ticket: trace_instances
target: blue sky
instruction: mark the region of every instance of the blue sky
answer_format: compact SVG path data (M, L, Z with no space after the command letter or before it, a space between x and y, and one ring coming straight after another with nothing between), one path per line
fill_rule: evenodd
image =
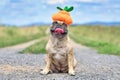
M51 23L52 21L51 16L58 11L56 8L56 6L64 7L65 6L74 6L74 11L71 12L71 15L73 19L74 24L75 23L84 23L97 21L108 22L120 22L120 0L1 0L0 5L0 23L4 24L19 25L29 25L27 24L42 22L47 23Z

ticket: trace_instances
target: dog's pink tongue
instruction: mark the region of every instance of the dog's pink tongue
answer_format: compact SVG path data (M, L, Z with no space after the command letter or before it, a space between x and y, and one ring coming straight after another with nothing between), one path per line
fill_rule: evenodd
M60 34L64 33L64 30L60 28L56 28L55 31L56 33Z

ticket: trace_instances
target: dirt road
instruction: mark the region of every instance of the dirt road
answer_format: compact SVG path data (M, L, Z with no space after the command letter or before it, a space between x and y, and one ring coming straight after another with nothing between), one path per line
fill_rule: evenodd
M68 74L64 73L58 73L60 74L53 73L55 74L41 75L40 72L41 68L43 68L45 61L44 63L44 59L46 55L40 54L23 54L17 53L20 51L24 49L35 42L37 41L32 41L24 44L23 44L11 47L3 48L0 49L0 80L120 80L120 57L112 55L110 55L98 54L95 50L79 45L78 46L75 42L74 44L74 48L75 56L78 62L78 64L76 70L76 75L74 76L69 76Z

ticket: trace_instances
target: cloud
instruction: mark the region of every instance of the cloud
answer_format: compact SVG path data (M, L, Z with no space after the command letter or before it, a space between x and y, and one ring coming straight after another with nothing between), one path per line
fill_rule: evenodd
M108 0L74 0L78 2L91 3L101 3L108 2Z
M68 1L69 0L47 0L47 4L62 4Z
M74 1L83 2L93 2L95 0L76 0Z
M115 8L119 8L120 10L120 5L119 4L115 4L111 7Z
M4 7L5 5L9 3L9 0L4 0L0 2L0 7Z

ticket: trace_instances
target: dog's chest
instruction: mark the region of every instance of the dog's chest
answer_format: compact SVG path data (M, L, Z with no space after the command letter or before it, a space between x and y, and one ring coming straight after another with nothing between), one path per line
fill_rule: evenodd
M59 60L68 58L67 57L68 52L67 47L63 47L59 48L55 47L54 50L54 52L52 54L54 59Z
M53 59L59 60L64 59L66 59L68 53L68 49L67 42L64 41L54 40L54 42L52 43L50 48L49 49L50 54L52 54Z

